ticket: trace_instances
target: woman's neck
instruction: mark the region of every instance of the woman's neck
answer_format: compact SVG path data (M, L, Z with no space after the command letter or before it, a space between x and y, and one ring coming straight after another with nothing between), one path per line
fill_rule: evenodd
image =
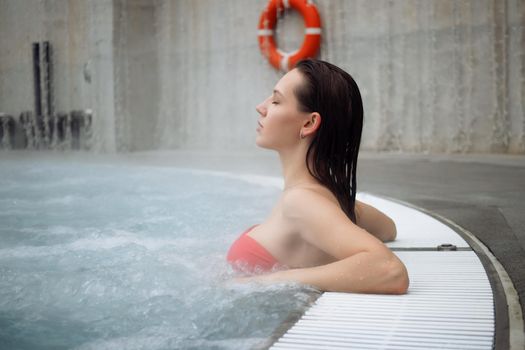
M282 167L284 182L284 190L300 185L315 184L319 184L319 181L312 176L307 169L305 161L307 148L302 147L298 147L291 150L279 151L279 155Z

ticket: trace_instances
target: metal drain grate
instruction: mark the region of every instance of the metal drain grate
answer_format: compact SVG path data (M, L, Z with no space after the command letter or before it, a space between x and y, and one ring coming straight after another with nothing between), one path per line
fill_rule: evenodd
M293 327L269 349L429 349L435 348L446 349L492 349L494 337L494 307L491 287L482 264L473 251L442 251L438 252L420 251L403 251L394 253L406 264L410 278L409 292L405 295L385 295L325 292Z

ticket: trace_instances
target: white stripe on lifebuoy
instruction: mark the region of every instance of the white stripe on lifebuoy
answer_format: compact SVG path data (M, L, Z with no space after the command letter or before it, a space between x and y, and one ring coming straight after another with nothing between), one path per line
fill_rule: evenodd
M283 56L287 55L288 56L292 56L296 54L299 50L295 50L291 52L286 52L279 49L276 49L277 53L281 56Z
M321 34L321 28L317 27L311 27L309 28L305 28L305 33L306 35L311 34L309 35Z
M281 57L280 66L281 70L285 71L286 73L289 69L289 59L290 57L295 55L299 50L295 50L291 52L285 52L279 49L277 49L277 51Z
M262 29L258 30L258 36L273 36L273 30L269 29Z
M289 59L290 55L288 53L284 53L280 63L280 66L281 70L286 71L284 72L288 71Z
M283 0L283 4L285 8L289 8L290 7L289 0Z

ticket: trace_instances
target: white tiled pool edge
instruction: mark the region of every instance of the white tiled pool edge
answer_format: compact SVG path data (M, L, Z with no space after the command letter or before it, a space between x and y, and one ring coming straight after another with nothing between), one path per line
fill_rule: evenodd
M489 259L497 273L504 290L506 300L508 307L509 329L509 350L520 350L525 348L525 338L523 317L518 294L508 274L502 265L492 253L474 234L458 225L452 221L440 215L409 203L404 202L400 200L390 198L388 199L413 208L438 218L447 223L466 236L477 245L478 251L483 252L485 256Z
M411 285L406 295L387 295L325 292L304 314L302 318L274 343L270 349L306 349L310 348L327 349L428 349L432 348L453 349L492 349L494 338L494 307L491 287L482 265L473 251L439 251L429 252L425 251L409 252L404 251L396 253L408 268L411 280Z

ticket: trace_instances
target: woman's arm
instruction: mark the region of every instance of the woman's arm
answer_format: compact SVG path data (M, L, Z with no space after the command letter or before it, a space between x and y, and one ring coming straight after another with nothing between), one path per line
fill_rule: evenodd
M293 281L314 286L324 291L393 294L403 294L407 291L409 282L407 270L402 262L378 239L362 228L353 224L338 206L315 192L304 189L295 189L288 192L283 198L283 218L300 232L303 239L334 257L338 261L328 264L314 267L284 270L247 279L264 282Z
M283 270L268 274L238 279L238 281L255 281L265 283L270 283L292 281L313 286L323 291L386 294L403 294L407 292L409 282L406 269L393 259L385 259L384 255L367 252L362 252L350 257L325 265L307 268Z
M397 233L396 226L393 220L385 214L374 207L365 203L356 200L355 205L355 209L357 225L364 229L379 239L383 242L387 242L395 240Z

